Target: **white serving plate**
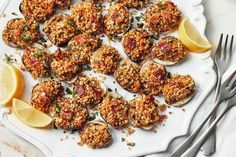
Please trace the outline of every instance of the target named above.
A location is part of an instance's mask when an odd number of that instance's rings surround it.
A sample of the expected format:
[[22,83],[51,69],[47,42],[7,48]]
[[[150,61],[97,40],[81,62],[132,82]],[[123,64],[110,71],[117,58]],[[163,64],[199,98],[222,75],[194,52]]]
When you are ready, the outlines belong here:
[[[181,108],[171,108],[167,111],[168,119],[164,122],[165,126],[161,125],[157,126],[157,133],[145,131],[137,128],[135,133],[127,138],[128,141],[136,142],[136,144],[131,150],[127,147],[126,143],[121,141],[121,137],[125,137],[125,134],[111,128],[111,130],[113,137],[113,144],[107,148],[94,150],[90,149],[86,146],[81,147],[76,143],[81,140],[77,134],[63,133],[63,131],[50,128],[44,129],[38,129],[29,127],[17,119],[14,114],[12,114],[8,108],[0,108],[0,119],[2,122],[8,129],[30,142],[41,150],[48,157],[75,157],[79,156],[86,157],[94,156],[99,157],[122,157],[139,156],[152,153],[165,151],[172,140],[177,137],[186,135],[190,124],[195,112],[202,103],[213,87],[216,80],[216,76],[213,67],[213,62],[210,56],[210,52],[200,54],[195,54],[189,53],[187,60],[182,63],[172,67],[167,67],[167,70],[173,73],[184,74],[190,74],[194,79],[197,86],[197,92],[193,99],[186,105]],[[184,16],[188,16],[192,22],[197,28],[201,34],[205,37],[205,32],[206,20],[203,14],[204,9],[201,0],[173,0],[182,12]],[[0,36],[2,36],[2,31],[8,20],[14,18],[22,16],[18,9],[20,1],[6,0],[0,2],[0,15],[4,12],[5,16],[0,18]],[[25,72],[24,73],[26,84],[25,92],[22,99],[29,102],[32,88],[37,82],[32,79],[29,73]],[[11,48],[4,44],[1,37],[0,39],[0,57],[4,57],[4,53],[9,54],[13,54],[16,59],[20,60],[21,50]],[[105,82],[104,80],[105,85],[113,89],[118,88],[118,93],[128,100],[133,99],[133,95],[119,87],[118,83],[114,84],[111,82],[115,79],[109,76]],[[115,44],[112,42],[105,42],[106,44],[110,44],[118,49],[122,56],[125,56],[120,44]],[[19,16],[12,15],[11,12],[16,12]],[[97,77],[104,76],[96,74]],[[181,110],[185,108],[185,112]],[[62,137],[64,140],[60,141]],[[93,72],[87,72],[93,74]],[[172,114],[168,114],[170,111]]]

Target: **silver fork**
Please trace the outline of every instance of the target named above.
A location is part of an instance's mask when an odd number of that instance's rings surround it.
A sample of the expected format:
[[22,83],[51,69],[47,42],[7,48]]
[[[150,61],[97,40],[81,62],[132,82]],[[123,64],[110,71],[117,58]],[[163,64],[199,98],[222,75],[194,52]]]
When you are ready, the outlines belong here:
[[[204,142],[209,136],[211,133],[215,128],[217,124],[221,119],[232,107],[236,105],[236,96],[232,97],[234,98],[229,99],[227,103],[225,108],[224,109],[211,124],[209,127],[201,136],[181,157],[195,157],[197,154],[200,148]],[[236,79],[234,75],[234,80],[232,84],[231,82],[231,85],[225,88],[230,88],[231,92],[233,92],[233,90],[236,90]]]
[[[205,118],[200,124],[186,140],[169,156],[172,157],[178,157],[186,151],[190,146],[198,134],[201,129],[210,117],[216,110],[222,101],[226,100],[233,96],[232,94],[228,95],[223,95],[223,91],[219,92],[220,87],[218,87],[217,90],[219,94],[221,94],[222,95],[216,98],[217,100],[214,107],[208,114]],[[225,53],[226,48],[225,47],[222,51],[222,44],[223,36],[222,34],[217,48],[215,56],[216,55],[223,56]],[[233,37],[230,43],[230,51],[232,51],[233,43]],[[224,93],[230,92],[225,90],[227,89],[223,87],[226,84],[222,84],[222,88],[225,92]],[[224,45],[227,46],[226,41]],[[230,52],[231,54],[233,53],[231,52]],[[221,83],[221,80],[220,81]]]
[[[221,91],[221,90],[220,86],[222,81],[222,77],[225,72],[228,68],[230,64],[232,55],[232,48],[234,36],[231,37],[230,49],[227,49],[228,39],[229,35],[227,35],[224,47],[224,53],[219,53],[215,54],[214,59],[216,69],[217,73],[217,83],[216,87],[215,96],[214,102],[217,103],[219,95],[219,94]],[[212,132],[209,137],[205,142],[201,148],[201,151],[202,149],[204,155],[209,155],[215,152],[216,138],[216,129],[213,129]],[[208,125],[212,125],[211,124],[214,120],[216,117],[216,110],[212,115],[209,121]],[[218,48],[221,49],[222,45],[223,34],[221,34],[220,41],[218,45]]]

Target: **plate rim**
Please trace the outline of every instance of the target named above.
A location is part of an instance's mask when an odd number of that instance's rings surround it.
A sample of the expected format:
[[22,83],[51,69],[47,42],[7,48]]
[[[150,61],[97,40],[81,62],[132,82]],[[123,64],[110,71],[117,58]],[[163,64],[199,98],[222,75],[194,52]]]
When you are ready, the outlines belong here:
[[[183,136],[187,134],[192,120],[194,117],[194,115],[205,99],[207,95],[211,92],[216,81],[216,76],[215,72],[213,68],[213,61],[210,55],[210,51],[209,51],[203,56],[202,61],[203,59],[204,63],[209,64],[204,70],[209,77],[213,79],[209,82],[212,84],[208,84],[208,88],[203,91],[205,92],[201,93],[201,95],[196,101],[201,104],[195,107],[191,117],[183,123],[182,124],[182,125],[187,125],[189,126],[184,128],[186,129],[179,129],[178,131],[178,135],[174,134],[167,140],[165,142],[159,150],[153,147],[150,148],[148,145],[145,149],[146,150],[139,153],[137,152],[139,151],[130,151],[130,153],[117,154],[117,156],[127,157],[141,155],[145,155],[153,153],[157,153],[161,152],[166,151],[171,142],[175,139],[181,136]],[[9,121],[8,116],[11,112],[9,108],[0,106],[0,121],[3,123],[5,127],[22,138],[34,145],[48,157],[74,157],[74,155],[65,152],[61,153],[55,153],[54,155],[54,152],[42,142],[36,138],[25,132]],[[191,4],[194,9],[197,11],[193,13],[193,19],[191,20],[195,20],[199,22],[197,23],[201,23],[200,31],[205,38],[206,38],[205,32],[206,28],[206,18],[204,15],[204,11],[203,0],[192,0]],[[0,5],[0,17],[1,17],[3,13],[10,1],[11,0],[6,0],[1,2]],[[103,157],[107,156],[111,156],[110,152],[109,154],[105,154]],[[111,155],[114,156],[114,154]]]

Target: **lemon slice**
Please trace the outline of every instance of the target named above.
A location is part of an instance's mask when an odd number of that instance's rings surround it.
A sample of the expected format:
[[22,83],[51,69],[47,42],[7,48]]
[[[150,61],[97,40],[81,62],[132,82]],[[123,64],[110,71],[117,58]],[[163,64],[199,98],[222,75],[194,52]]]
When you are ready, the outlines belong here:
[[195,52],[204,52],[208,50],[212,47],[208,41],[203,38],[195,27],[190,21],[188,17],[185,17],[181,22],[179,26],[178,31],[179,38],[181,41],[190,51]]
[[33,106],[28,104],[21,100],[17,99],[14,98],[12,107],[13,111],[18,118],[23,122],[28,125],[32,127],[36,127],[39,128],[48,126],[52,121],[52,118],[48,116],[48,115],[40,111],[33,108]]
[[0,104],[3,105],[10,105],[12,101],[13,98],[19,98],[22,94],[24,90],[24,79],[22,74],[20,70],[14,66],[10,64],[0,62]]

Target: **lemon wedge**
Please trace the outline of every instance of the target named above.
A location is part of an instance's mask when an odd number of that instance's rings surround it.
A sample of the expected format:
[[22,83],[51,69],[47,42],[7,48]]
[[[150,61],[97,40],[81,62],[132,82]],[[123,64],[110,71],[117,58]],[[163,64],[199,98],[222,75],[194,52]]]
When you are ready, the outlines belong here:
[[198,53],[207,51],[208,50],[212,47],[210,43],[202,37],[198,31],[195,27],[190,21],[188,17],[185,17],[181,22],[179,26],[178,31],[179,38],[181,41],[190,51],[194,52],[198,52]]
[[14,98],[13,100],[12,107],[13,111],[18,118],[23,122],[28,125],[32,127],[35,127],[40,128],[48,126],[52,121],[52,118],[50,117],[46,114],[36,109],[31,105],[28,104],[21,100],[17,99]]
[[0,104],[3,105],[10,105],[12,101],[13,98],[19,98],[22,94],[24,90],[24,78],[20,70],[14,66],[13,65],[1,62],[0,63]]

